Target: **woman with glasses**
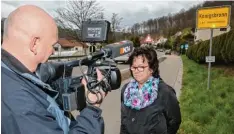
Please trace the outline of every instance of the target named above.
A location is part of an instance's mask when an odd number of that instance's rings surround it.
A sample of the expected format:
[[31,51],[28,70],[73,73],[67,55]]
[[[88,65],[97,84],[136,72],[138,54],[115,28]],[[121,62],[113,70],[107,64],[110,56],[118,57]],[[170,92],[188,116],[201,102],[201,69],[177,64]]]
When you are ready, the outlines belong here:
[[120,133],[123,134],[176,134],[181,122],[181,116],[179,104],[176,97],[174,89],[163,82],[159,75],[159,64],[156,51],[151,47],[139,47],[135,49],[129,58],[130,70],[132,76],[132,80],[124,86],[121,92],[121,127]]

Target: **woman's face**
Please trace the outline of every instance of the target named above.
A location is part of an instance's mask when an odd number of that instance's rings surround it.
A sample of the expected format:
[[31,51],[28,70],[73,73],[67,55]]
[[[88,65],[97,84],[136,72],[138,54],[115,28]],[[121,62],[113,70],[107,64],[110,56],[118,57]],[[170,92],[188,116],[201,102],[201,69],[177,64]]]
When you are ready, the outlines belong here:
[[130,69],[131,69],[134,79],[141,84],[142,84],[147,81],[150,76],[152,76],[153,71],[151,71],[153,70],[149,68],[148,61],[145,57],[139,56],[138,57],[134,57],[133,62],[133,63]]

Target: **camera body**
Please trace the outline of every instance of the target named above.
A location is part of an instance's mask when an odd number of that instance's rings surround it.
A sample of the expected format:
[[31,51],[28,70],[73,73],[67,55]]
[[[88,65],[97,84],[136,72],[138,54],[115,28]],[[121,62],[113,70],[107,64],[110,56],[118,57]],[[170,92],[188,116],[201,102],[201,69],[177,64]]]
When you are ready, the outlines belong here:
[[[120,71],[114,63],[110,64],[110,62],[98,60],[97,61],[93,60],[91,60],[88,62],[86,61],[88,68],[86,76],[80,76],[76,77],[72,76],[73,68],[75,67],[71,65],[74,64],[74,61],[70,62],[49,62],[42,64],[39,65],[36,71],[36,75],[44,82],[48,84],[52,87],[52,89],[56,90],[60,93],[59,94],[56,100],[62,110],[66,111],[81,110],[86,107],[87,98],[86,97],[86,91],[84,86],[81,82],[81,80],[85,77],[89,78],[88,79],[87,87],[89,91],[90,92],[94,93],[94,91],[97,87],[98,86],[105,92],[110,92],[111,90],[115,90],[119,88],[121,84],[121,75]],[[98,68],[101,72],[105,79],[98,84],[97,77],[96,68]],[[79,62],[81,61],[77,61],[75,62]]]

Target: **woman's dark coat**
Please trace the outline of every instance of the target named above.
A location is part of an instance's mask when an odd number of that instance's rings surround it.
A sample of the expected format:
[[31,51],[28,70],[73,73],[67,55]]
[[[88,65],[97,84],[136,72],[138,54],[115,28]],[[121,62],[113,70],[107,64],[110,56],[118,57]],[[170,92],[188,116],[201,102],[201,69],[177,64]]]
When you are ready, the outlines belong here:
[[121,96],[121,127],[120,134],[176,134],[176,133],[179,128],[181,121],[181,115],[180,110],[179,103],[177,100],[175,92],[173,88],[169,86],[161,80],[160,80],[157,99],[150,105],[147,107],[140,110],[138,110],[132,109],[124,105],[123,100],[123,93],[127,85],[123,86]]

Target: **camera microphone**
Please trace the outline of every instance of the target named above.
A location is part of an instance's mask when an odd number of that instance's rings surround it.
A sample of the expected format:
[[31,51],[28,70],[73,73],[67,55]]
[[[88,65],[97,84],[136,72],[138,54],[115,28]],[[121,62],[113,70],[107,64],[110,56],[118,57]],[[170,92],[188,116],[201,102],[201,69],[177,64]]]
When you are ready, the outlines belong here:
[[[105,58],[109,58],[113,59],[120,56],[127,54],[132,52],[133,48],[133,42],[131,41],[126,40],[124,41],[123,41],[111,44],[106,45],[106,46],[99,51],[87,56],[86,57],[82,59],[82,61],[81,65],[86,65],[91,62],[89,61],[94,61],[98,59]],[[78,61],[72,61],[66,64],[67,66],[71,67],[75,67],[80,65],[80,60]]]

